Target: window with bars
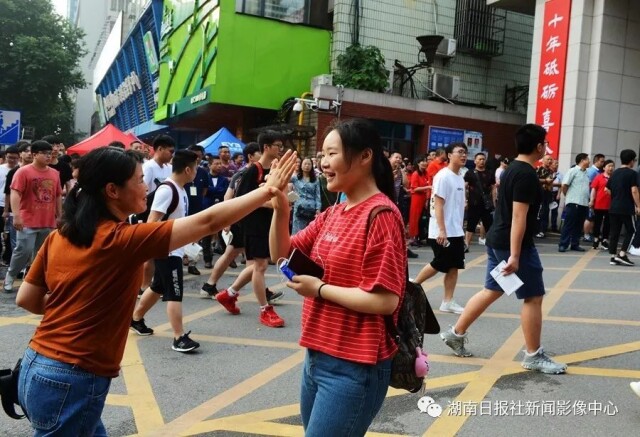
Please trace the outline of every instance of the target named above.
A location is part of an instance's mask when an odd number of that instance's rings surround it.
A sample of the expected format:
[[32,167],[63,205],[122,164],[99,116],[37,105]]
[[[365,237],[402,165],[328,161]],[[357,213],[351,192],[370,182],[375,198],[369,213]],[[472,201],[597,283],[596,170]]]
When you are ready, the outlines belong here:
[[506,23],[506,11],[486,5],[486,0],[458,0],[456,4],[455,37],[457,41],[457,51],[480,57],[494,57],[503,55]]

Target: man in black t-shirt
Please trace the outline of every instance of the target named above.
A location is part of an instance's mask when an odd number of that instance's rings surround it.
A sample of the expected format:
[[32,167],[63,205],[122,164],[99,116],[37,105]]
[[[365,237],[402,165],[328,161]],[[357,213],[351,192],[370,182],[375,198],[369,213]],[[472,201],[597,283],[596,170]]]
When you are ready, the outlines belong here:
[[492,213],[495,206],[495,174],[487,170],[485,166],[486,158],[484,153],[477,153],[474,158],[475,169],[471,171],[466,172],[464,179],[468,188],[467,223],[465,237],[466,252],[470,245],[478,223],[482,222],[485,234],[480,236],[479,243],[484,245],[486,234],[492,226],[493,220]]
[[534,236],[537,230],[537,213],[542,199],[541,188],[533,165],[546,153],[544,143],[546,132],[540,125],[528,124],[521,127],[516,134],[517,157],[503,173],[500,184],[494,222],[487,236],[487,246],[488,264],[484,290],[477,293],[469,300],[463,312],[454,326],[440,335],[444,342],[453,350],[456,355],[464,357],[473,355],[465,348],[466,330],[490,305],[502,296],[504,291],[490,273],[495,267],[499,268],[504,276],[517,273],[524,284],[515,291],[518,298],[524,301],[521,313],[521,323],[526,347],[524,359],[521,364],[525,369],[551,374],[565,373],[567,366],[551,359],[544,351],[541,345],[542,303],[545,292],[540,257],[534,245]]
[[[267,300],[265,274],[269,264],[270,255],[269,246],[269,234],[273,212],[271,202],[268,202],[245,217],[241,222],[245,236],[245,251],[247,262],[247,268],[253,266],[252,281],[254,293],[261,307],[259,321],[269,327],[283,327],[285,323],[283,319],[278,316]],[[254,190],[264,183],[270,171],[271,163],[281,155],[284,145],[281,139],[272,135],[264,133],[257,138],[262,154],[258,162],[248,168],[242,177],[234,195],[241,196]],[[238,297],[237,291],[231,287],[217,293],[215,297],[231,314],[239,314],[240,310],[236,305]]]
[[[633,227],[636,215],[640,215],[640,200],[638,184],[638,175],[633,169],[637,156],[634,150],[626,149],[620,152],[620,157],[622,165],[614,171],[609,180],[606,187],[611,192],[611,204],[609,210],[609,221],[610,227],[609,240],[610,265],[634,266],[627,255],[634,231]],[[618,243],[622,226],[625,226],[625,238],[618,252]]]
[[64,151],[64,145],[60,139],[53,135],[49,135],[42,138],[45,142],[46,141],[53,146],[51,162],[47,165],[59,172],[61,187],[66,194],[73,188],[72,182],[72,170],[69,164],[59,160],[60,150]]

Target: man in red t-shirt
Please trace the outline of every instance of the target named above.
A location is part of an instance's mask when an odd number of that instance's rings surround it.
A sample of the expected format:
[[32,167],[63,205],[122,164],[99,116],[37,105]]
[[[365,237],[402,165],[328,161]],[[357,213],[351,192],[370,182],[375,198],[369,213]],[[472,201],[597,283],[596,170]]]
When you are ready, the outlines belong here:
[[56,219],[61,213],[61,188],[58,170],[48,167],[51,160],[53,147],[46,141],[37,141],[30,145],[34,163],[22,167],[15,173],[11,185],[10,203],[13,214],[13,225],[17,232],[16,245],[3,285],[5,292],[12,292],[14,280],[18,274],[27,264],[31,258],[38,250],[48,235],[56,226]]
[[[429,164],[427,168],[427,186],[432,187],[434,178],[437,173],[448,165],[447,155],[444,148],[438,148],[435,152],[435,157]],[[431,196],[431,188],[427,192],[427,201],[428,203]]]

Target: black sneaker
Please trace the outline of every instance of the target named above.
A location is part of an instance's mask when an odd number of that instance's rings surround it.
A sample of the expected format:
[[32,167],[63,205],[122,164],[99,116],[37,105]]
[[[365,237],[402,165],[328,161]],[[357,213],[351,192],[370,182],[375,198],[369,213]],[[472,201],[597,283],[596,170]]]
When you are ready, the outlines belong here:
[[600,248],[603,250],[609,250],[609,244],[607,240],[602,240],[600,243]]
[[196,266],[189,266],[187,270],[189,274],[196,275],[200,275],[201,273],[197,268]]
[[154,334],[154,330],[146,326],[144,319],[144,318],[140,319],[142,320],[136,321],[132,319],[130,326],[131,329],[137,334],[141,336],[146,336]]
[[266,296],[267,300],[270,305],[272,304],[283,297],[284,293],[281,291],[272,292],[267,287],[266,292]]
[[201,345],[199,343],[189,338],[190,331],[189,331],[177,339],[174,339],[172,346],[172,349],[179,352],[189,352],[197,348]]
[[230,268],[236,269],[238,267],[236,261],[234,260],[232,260],[229,265]]
[[419,257],[419,255],[409,249],[407,249],[407,257],[411,259],[414,259]]
[[202,287],[199,294],[203,298],[211,298],[215,296],[218,292],[218,291],[215,284],[213,285],[209,284],[205,282]]
[[137,298],[140,299],[144,292],[144,289],[140,288],[138,294]]
[[616,262],[617,260],[617,265],[632,266],[636,265],[631,261],[629,259],[626,254],[624,256],[616,255],[614,258]]

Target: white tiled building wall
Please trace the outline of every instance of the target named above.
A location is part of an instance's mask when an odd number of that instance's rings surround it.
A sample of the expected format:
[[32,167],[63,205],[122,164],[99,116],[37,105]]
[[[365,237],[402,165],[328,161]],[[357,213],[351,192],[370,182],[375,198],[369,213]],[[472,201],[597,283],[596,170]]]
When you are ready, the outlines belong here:
[[[424,35],[441,35],[454,38],[456,0],[379,0],[360,2],[362,9],[360,20],[360,45],[376,45],[385,57],[387,69],[392,70],[395,58],[407,67],[417,64],[420,45],[415,38]],[[527,85],[529,81],[533,32],[533,17],[507,11],[504,55],[490,59],[482,59],[459,53],[447,63],[438,58],[434,64],[435,72],[457,76],[461,79],[459,100],[496,106],[499,111],[504,110],[505,86]],[[335,71],[337,56],[345,51],[352,41],[353,0],[335,0],[332,67]],[[431,87],[426,71],[421,69],[414,77],[418,93],[423,99],[429,95],[425,86]],[[519,112],[524,114],[526,110],[526,96]]]
[[[560,148],[560,167],[566,169],[573,163],[576,154],[583,151],[590,154],[601,153],[617,161],[621,150],[632,149],[637,152],[640,144],[640,2],[636,0],[573,0],[569,44]],[[537,86],[537,66],[539,62],[542,15],[544,0],[537,0],[531,80],[528,117],[531,122],[535,119],[535,101]]]

